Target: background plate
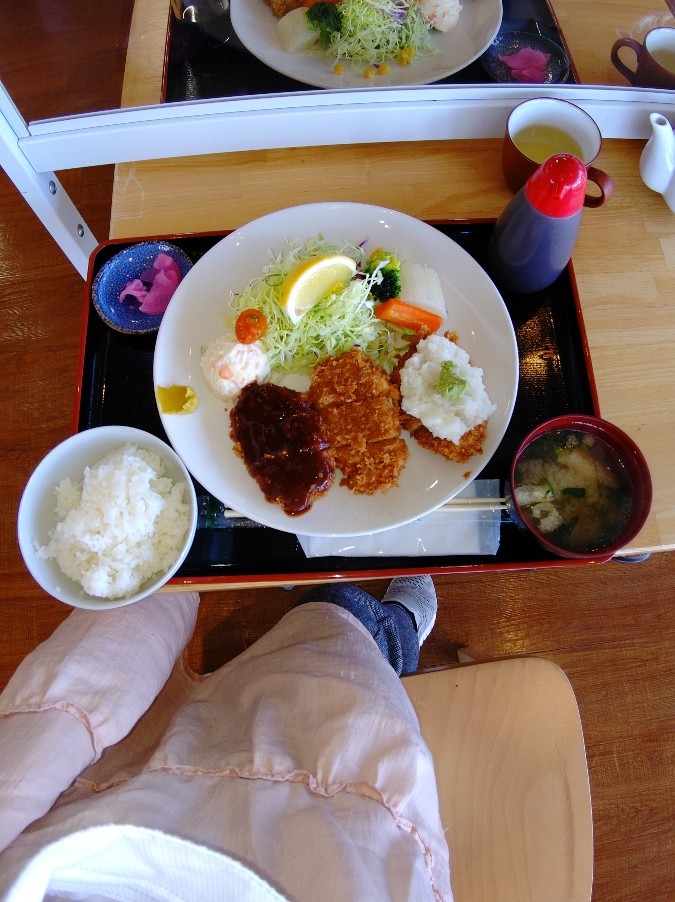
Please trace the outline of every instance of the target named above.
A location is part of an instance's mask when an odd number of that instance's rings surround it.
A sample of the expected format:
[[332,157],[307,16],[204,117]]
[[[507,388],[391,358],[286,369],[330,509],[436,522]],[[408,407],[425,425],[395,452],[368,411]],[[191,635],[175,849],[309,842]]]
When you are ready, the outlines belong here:
[[264,0],[230,0],[231,22],[239,40],[254,56],[279,73],[313,86],[325,88],[359,88],[427,84],[444,78],[462,69],[478,58],[493,40],[499,29],[502,18],[502,0],[464,0],[463,7],[457,26],[446,34],[435,31],[431,39],[440,52],[431,56],[419,57],[410,66],[401,66],[392,61],[389,73],[368,81],[363,75],[364,64],[345,65],[345,72],[336,76],[332,71],[333,59],[320,53],[289,54],[282,49],[276,34],[277,20]]
[[[260,523],[287,532],[309,535],[355,535],[380,531],[414,520],[452,498],[475,478],[496,450],[508,425],[515,401],[518,379],[518,356],[513,326],[501,296],[482,268],[456,243],[432,227],[400,212],[364,204],[319,203],[282,210],[254,221],[227,236],[202,257],[179,286],[165,315],[157,337],[154,360],[154,385],[190,384],[202,400],[196,412],[188,416],[160,415],[166,434],[196,480],[213,496]],[[224,331],[224,318],[229,308],[229,290],[241,290],[262,270],[271,250],[280,251],[288,238],[303,240],[321,233],[329,242],[368,241],[367,249],[385,245],[405,258],[435,267],[441,279],[448,308],[448,322],[476,364],[484,369],[487,392],[497,409],[489,421],[484,453],[463,464],[452,463],[409,442],[410,456],[397,487],[383,495],[359,496],[336,484],[302,517],[288,517],[280,507],[268,503],[231,447],[229,416],[222,403],[210,393],[200,371],[201,349]]]

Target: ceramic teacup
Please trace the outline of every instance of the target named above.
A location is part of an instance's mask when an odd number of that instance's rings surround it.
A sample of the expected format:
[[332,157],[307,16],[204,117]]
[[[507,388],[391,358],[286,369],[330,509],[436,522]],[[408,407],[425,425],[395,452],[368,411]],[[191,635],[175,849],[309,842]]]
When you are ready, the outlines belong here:
[[[611,49],[611,60],[619,72],[634,86],[652,87],[670,89],[675,89],[675,27],[657,27],[648,32],[642,44],[630,37],[619,38]],[[619,49],[627,47],[634,51],[636,56],[636,70],[631,70],[619,57]]]
[[589,181],[596,185],[600,193],[586,194],[585,206],[596,207],[608,200],[613,191],[613,180],[603,171],[591,165],[600,153],[602,138],[598,125],[586,111],[568,101],[554,98],[534,98],[517,105],[508,117],[502,151],[502,164],[505,181],[511,190],[516,192],[524,185],[532,173],[548,158],[559,153],[571,153],[577,156],[586,166]]

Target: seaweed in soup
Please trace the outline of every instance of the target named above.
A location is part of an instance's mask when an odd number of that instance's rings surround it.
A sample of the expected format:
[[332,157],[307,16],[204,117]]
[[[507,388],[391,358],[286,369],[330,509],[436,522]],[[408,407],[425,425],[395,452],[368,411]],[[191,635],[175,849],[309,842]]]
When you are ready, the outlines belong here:
[[618,540],[630,517],[631,501],[629,479],[624,466],[608,443],[599,437],[575,430],[559,430],[537,437],[523,451],[515,471],[514,494],[523,515],[532,528],[558,547],[578,553],[600,551]]

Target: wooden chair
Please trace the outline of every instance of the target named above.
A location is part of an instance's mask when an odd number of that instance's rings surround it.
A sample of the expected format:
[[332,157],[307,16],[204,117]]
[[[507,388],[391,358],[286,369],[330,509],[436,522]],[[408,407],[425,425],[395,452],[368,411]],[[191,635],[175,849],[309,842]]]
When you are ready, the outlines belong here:
[[592,818],[586,755],[576,698],[564,672],[552,662],[536,658],[520,658],[462,665],[402,678],[419,719],[422,733],[431,750],[437,774],[441,816],[450,849],[451,879],[455,902],[585,902],[591,898],[593,861]]

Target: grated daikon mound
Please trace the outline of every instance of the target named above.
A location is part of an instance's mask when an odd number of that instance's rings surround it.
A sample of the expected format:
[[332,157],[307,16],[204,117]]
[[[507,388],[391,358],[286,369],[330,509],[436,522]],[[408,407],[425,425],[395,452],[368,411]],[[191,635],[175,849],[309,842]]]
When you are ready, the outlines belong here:
[[[483,382],[483,370],[472,365],[466,351],[453,342],[439,335],[432,335],[418,343],[415,353],[405,363],[401,371],[401,407],[407,413],[417,418],[435,437],[459,443],[464,434],[489,418],[496,408],[489,398]],[[467,382],[466,390],[459,398],[445,399],[437,389],[443,361],[451,361],[456,365],[458,375]]]

